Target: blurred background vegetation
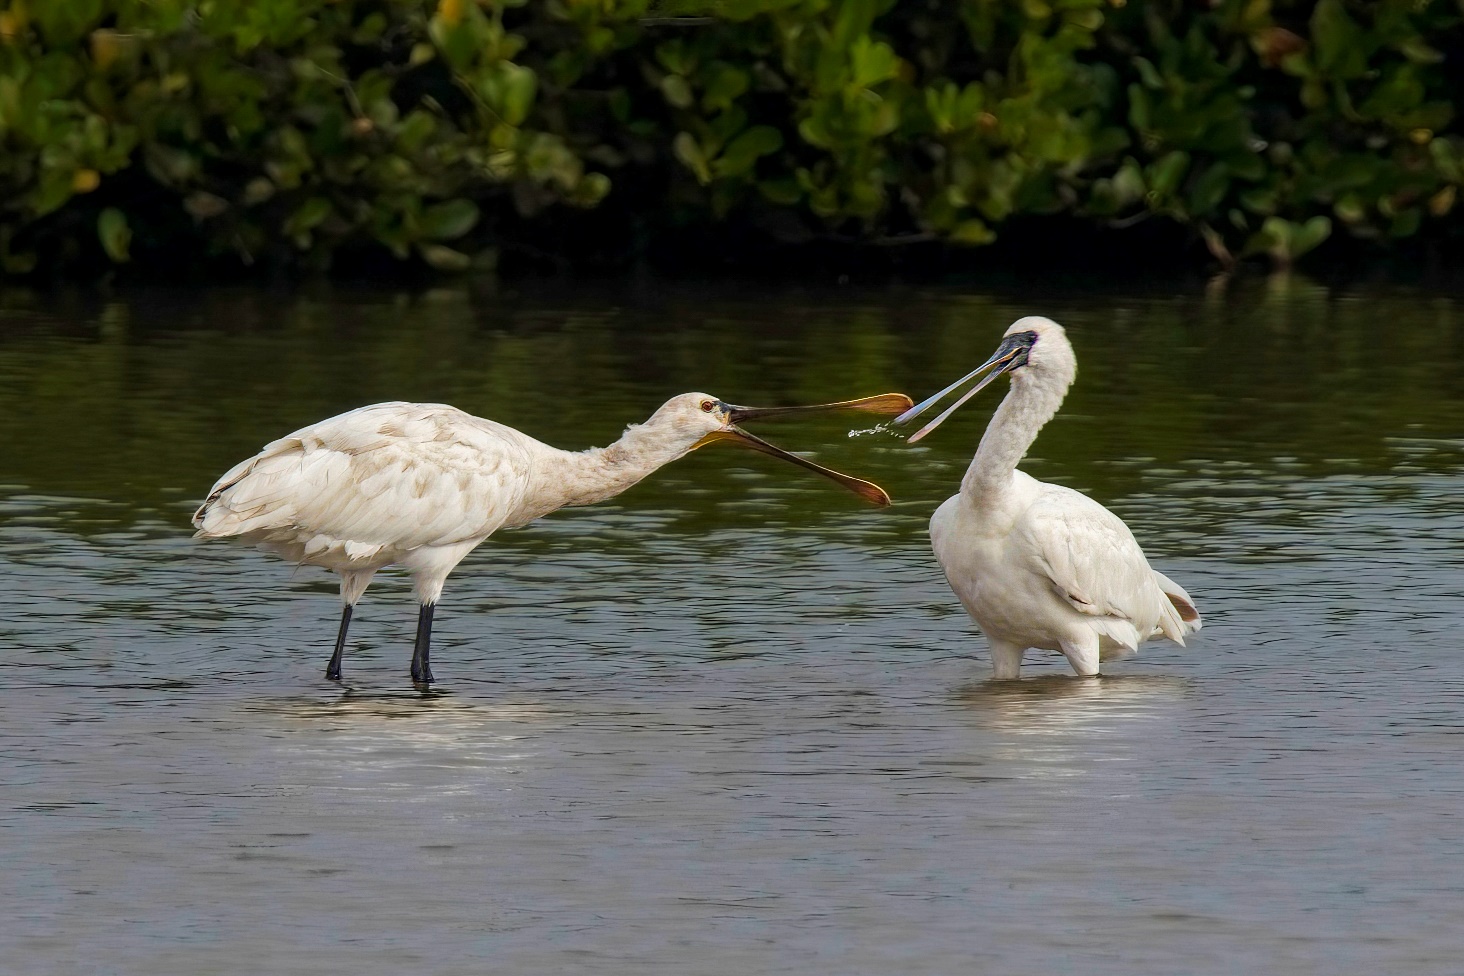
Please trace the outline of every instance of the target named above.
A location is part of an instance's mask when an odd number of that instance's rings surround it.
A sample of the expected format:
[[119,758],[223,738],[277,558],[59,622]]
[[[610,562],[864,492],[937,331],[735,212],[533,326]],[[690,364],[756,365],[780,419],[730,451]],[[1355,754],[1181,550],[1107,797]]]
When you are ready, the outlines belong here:
[[1282,267],[1309,254],[1458,246],[1457,202],[1464,152],[1454,104],[1464,97],[1464,5],[1458,0],[1145,0],[29,0],[0,0],[0,269],[9,274],[89,272],[120,263],[169,274],[187,268],[417,265],[455,271],[515,257],[580,268],[767,258],[834,246],[881,254],[940,253],[978,262],[1005,240],[1147,258],[1230,265],[1253,257]]

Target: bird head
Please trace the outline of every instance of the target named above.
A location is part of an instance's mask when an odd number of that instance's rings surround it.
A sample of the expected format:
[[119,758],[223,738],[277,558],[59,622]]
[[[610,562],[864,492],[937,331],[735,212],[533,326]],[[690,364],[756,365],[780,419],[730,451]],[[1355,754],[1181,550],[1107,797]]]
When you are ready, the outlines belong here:
[[932,431],[969,399],[1001,375],[1011,374],[1014,382],[1023,382],[1032,377],[1049,377],[1064,389],[1071,383],[1076,371],[1076,360],[1063,328],[1053,320],[1040,316],[1029,316],[1016,320],[1005,332],[1001,343],[988,360],[964,377],[903,413],[892,422],[897,425],[905,423],[923,413],[954,390],[986,371],[991,371],[934,420],[909,438],[910,443],[916,442]]
[[888,394],[841,402],[814,405],[759,408],[733,405],[709,394],[688,392],[668,400],[645,425],[671,428],[689,441],[692,450],[714,443],[724,443],[747,448],[772,456],[820,474],[877,505],[884,506],[891,504],[888,494],[877,485],[824,467],[780,448],[739,427],[742,422],[828,412],[852,411],[892,415],[905,409],[913,402],[904,394]]
[[1020,370],[1030,370],[1039,372],[1075,370],[1075,358],[1062,326],[1048,318],[1040,316],[1028,316],[1017,320],[1004,332],[1002,344],[982,368],[996,367],[996,374],[1007,373],[1017,374]]

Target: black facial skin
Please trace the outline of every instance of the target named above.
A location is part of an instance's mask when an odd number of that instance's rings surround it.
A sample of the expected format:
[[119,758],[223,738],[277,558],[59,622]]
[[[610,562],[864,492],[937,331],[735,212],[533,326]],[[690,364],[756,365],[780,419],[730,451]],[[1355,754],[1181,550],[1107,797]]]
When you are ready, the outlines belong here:
[[1008,372],[1026,366],[1032,348],[1038,340],[1038,334],[1032,330],[1007,336],[992,358],[993,361],[1005,361],[999,372]]

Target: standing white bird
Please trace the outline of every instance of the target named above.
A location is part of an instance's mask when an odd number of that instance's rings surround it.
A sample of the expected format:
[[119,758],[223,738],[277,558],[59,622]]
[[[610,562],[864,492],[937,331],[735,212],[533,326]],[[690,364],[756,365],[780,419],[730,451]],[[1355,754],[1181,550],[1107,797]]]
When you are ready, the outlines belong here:
[[1040,430],[1056,413],[1076,375],[1076,358],[1061,326],[1045,317],[1023,317],[1008,328],[996,353],[979,368],[895,419],[904,424],[985,370],[994,370],[909,441],[917,442],[998,375],[1010,374],[1011,387],[989,424],[958,493],[940,506],[930,522],[933,549],[953,590],[989,641],[995,679],[1017,679],[1027,647],[1062,652],[1078,675],[1097,675],[1102,661],[1129,655],[1149,638],[1162,635],[1182,645],[1186,634],[1201,629],[1201,617],[1186,590],[1151,568],[1127,524],[1103,506],[1075,490],[1038,481],[1016,469]]
[[729,405],[710,395],[690,392],[670,399],[642,425],[631,425],[613,445],[575,453],[556,449],[512,428],[445,405],[392,402],[363,407],[303,428],[276,441],[222,475],[193,517],[196,538],[238,537],[301,564],[325,567],[341,575],[342,618],[326,678],[340,680],[342,655],[353,608],[378,570],[397,563],[411,573],[420,610],[410,674],[419,685],[434,681],[428,655],[432,620],[446,577],[467,554],[499,529],[523,525],[563,507],[593,504],[621,493],[661,467],[708,443],[723,439],[778,457],[828,477],[877,505],[889,505],[889,497],[879,486],[830,470],[764,442],[736,426],[741,421],[818,411],[849,410],[894,414],[912,403],[900,393],[806,407],[747,408]]

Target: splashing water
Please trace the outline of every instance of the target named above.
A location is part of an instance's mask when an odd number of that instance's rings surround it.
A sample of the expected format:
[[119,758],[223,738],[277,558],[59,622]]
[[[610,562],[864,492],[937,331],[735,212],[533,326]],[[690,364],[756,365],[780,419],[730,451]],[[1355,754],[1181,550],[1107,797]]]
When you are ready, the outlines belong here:
[[881,423],[871,428],[860,430],[852,430],[848,432],[848,437],[853,438],[878,434],[892,434],[897,435],[901,432],[892,429],[891,423]]

